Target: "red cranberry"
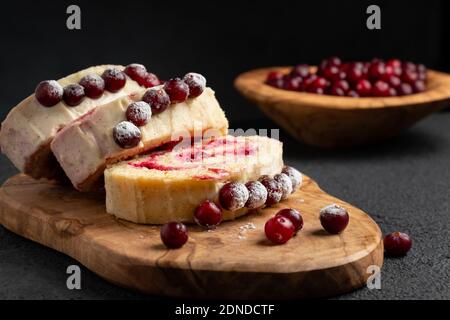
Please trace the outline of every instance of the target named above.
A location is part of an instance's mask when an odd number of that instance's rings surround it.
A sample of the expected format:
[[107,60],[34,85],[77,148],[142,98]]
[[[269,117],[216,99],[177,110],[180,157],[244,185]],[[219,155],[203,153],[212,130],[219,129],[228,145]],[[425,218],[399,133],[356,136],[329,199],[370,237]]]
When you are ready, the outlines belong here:
[[164,89],[170,97],[171,103],[178,103],[183,102],[188,98],[189,94],[189,88],[187,84],[179,78],[174,78],[176,79],[171,79],[166,82],[164,86]]
[[213,202],[207,200],[200,204],[197,208],[194,214],[194,218],[197,224],[206,227],[211,228],[217,226],[221,222],[222,218],[222,212],[220,208]]
[[356,83],[360,80],[364,78],[365,75],[364,70],[364,65],[361,63],[356,62],[349,65],[346,72],[347,74],[347,79],[351,82]]
[[392,75],[384,77],[384,81],[390,86],[394,88],[398,88],[401,84],[401,82],[400,78],[394,75]]
[[144,78],[143,81],[142,85],[147,88],[151,88],[155,86],[160,85],[161,83],[160,79],[154,74],[152,73],[147,73]]
[[145,66],[141,64],[134,63],[127,66],[124,71],[126,75],[127,75],[132,79],[142,86],[144,85],[146,74],[147,76],[147,70]]
[[127,120],[131,122],[135,125],[138,126],[142,126],[148,123],[149,118],[150,119],[152,112],[149,104],[143,101],[137,101],[139,102],[134,102],[130,104],[127,108],[126,113]]
[[369,75],[370,78],[375,80],[380,79],[381,79],[386,72],[385,64],[383,62],[379,61],[374,61],[370,66],[368,71]]
[[328,86],[328,82],[325,78],[321,77],[315,77],[307,86],[306,91],[311,93],[322,94],[327,86]]
[[278,79],[276,80],[271,80],[266,82],[267,84],[271,86],[279,89],[283,89],[284,85],[284,79]]
[[290,220],[294,226],[295,230],[295,234],[296,233],[302,229],[303,225],[303,219],[299,211],[290,208],[286,208],[279,211],[276,215],[277,216],[281,216],[286,218]]
[[142,99],[145,102],[149,104],[151,108],[152,114],[157,114],[162,112],[167,109],[167,108],[170,104],[170,100],[169,96],[163,89],[159,88],[160,89],[149,89],[144,95]]
[[309,65],[305,64],[301,64],[296,66],[291,70],[291,75],[294,76],[303,78],[307,77],[310,73],[309,69],[310,71]]
[[290,179],[292,184],[292,192],[293,192],[301,185],[302,181],[302,176],[300,172],[296,169],[292,167],[288,166],[284,166],[282,170],[282,173],[286,174]]
[[202,94],[206,87],[206,80],[204,76],[200,74],[191,72],[191,73],[186,74],[183,79],[184,82],[188,85],[189,89],[189,98],[192,98],[200,96]]
[[113,133],[114,139],[117,144],[123,148],[131,148],[137,146],[141,140],[141,133],[138,127],[137,127],[132,123],[128,121],[123,121],[118,124],[114,127]]
[[72,84],[65,86],[63,90],[63,99],[65,103],[69,106],[76,106],[80,104],[83,100],[85,98],[85,94],[84,89],[81,85],[77,84]]
[[323,71],[326,67],[331,66],[340,66],[342,63],[341,59],[337,57],[331,57],[322,61],[320,65],[320,67]]
[[332,95],[341,96],[345,96],[350,88],[349,83],[345,80],[340,80],[333,83],[330,92]]
[[39,83],[35,90],[35,96],[40,104],[46,107],[51,107],[55,105],[61,101],[63,97],[63,89],[59,83],[53,80],[47,80]]
[[403,62],[402,65],[403,70],[408,71],[413,71],[413,72],[417,71],[417,66],[412,62],[406,61],[408,62]]
[[371,83],[367,80],[365,79],[361,79],[363,80],[359,80],[356,86],[356,91],[359,95],[363,97],[370,96],[370,95],[372,91],[372,87]]
[[268,194],[267,190],[261,182],[257,181],[250,181],[245,184],[246,187],[249,193],[249,196],[247,201],[245,205],[248,209],[256,209],[262,207],[265,203],[267,199],[267,194]]
[[398,89],[398,94],[402,96],[404,96],[409,95],[413,93],[413,89],[411,85],[408,83],[402,83]]
[[96,99],[100,98],[103,94],[105,89],[105,83],[104,81],[99,75],[95,74],[91,74],[84,76],[79,82],[81,86],[83,86],[85,93],[86,96],[92,99]]
[[107,91],[113,92],[113,93],[118,91],[124,87],[126,83],[126,77],[125,73],[117,69],[106,69],[102,75],[102,77],[105,83],[105,87]]
[[337,234],[343,231],[347,226],[349,222],[349,216],[347,210],[342,207],[335,204],[333,204],[323,208],[320,212],[320,221],[324,229],[328,232],[332,234]]
[[388,96],[393,97],[397,96],[398,94],[396,89],[392,87],[390,87],[389,90]]
[[266,82],[276,81],[282,79],[283,79],[284,76],[283,73],[282,73],[278,71],[271,71],[267,76]]
[[329,94],[336,96],[345,96],[346,94],[346,93],[343,89],[338,87],[334,85],[333,85],[329,91]]
[[293,91],[300,91],[302,88],[303,79],[300,77],[285,76],[283,83],[283,89]]
[[354,90],[350,90],[349,92],[348,90],[347,96],[349,97],[358,98],[359,96],[359,94]]
[[402,62],[398,59],[391,59],[387,61],[386,66],[389,66],[395,69],[396,68],[400,68],[401,70],[402,66]]
[[413,85],[416,80],[418,80],[418,75],[415,71],[409,70],[405,70],[402,75],[402,79],[403,81],[412,85]]
[[289,219],[282,216],[275,216],[268,220],[265,225],[265,232],[267,239],[276,244],[283,244],[290,240],[294,234],[295,228],[293,224]]
[[426,73],[427,71],[427,69],[425,65],[423,64],[418,64],[417,66],[416,64],[416,69],[418,73]]
[[266,205],[270,206],[280,202],[281,199],[283,194],[282,189],[282,187],[279,182],[269,177],[265,178],[260,181],[264,186],[267,189],[268,193],[266,203]]
[[219,202],[222,207],[223,208],[230,211],[235,211],[244,207],[249,197],[249,193],[245,185],[241,183],[237,182],[231,182],[224,185],[221,189],[219,193]]
[[185,225],[179,222],[169,222],[161,227],[160,231],[160,235],[161,239],[165,246],[171,249],[179,248],[183,246],[187,242],[188,238],[188,231]]
[[340,69],[339,67],[335,65],[331,65],[331,66],[324,67],[326,68],[322,71],[323,78],[324,77],[329,80],[336,80],[340,79]]
[[402,256],[406,255],[412,246],[412,240],[407,234],[399,232],[395,232],[388,235],[384,238],[384,248],[387,254],[391,256]]
[[420,80],[416,80],[413,84],[412,86],[413,90],[415,93],[419,93],[424,91],[426,90],[426,86],[424,81]]
[[292,182],[288,175],[284,174],[285,173],[281,173],[274,176],[274,180],[275,180],[280,184],[282,193],[281,200],[285,200],[292,192],[293,191],[292,186]]
[[389,91],[390,87],[389,86],[386,82],[382,81],[379,80],[378,82],[377,80],[373,87],[372,92],[375,97],[386,97],[390,95]]

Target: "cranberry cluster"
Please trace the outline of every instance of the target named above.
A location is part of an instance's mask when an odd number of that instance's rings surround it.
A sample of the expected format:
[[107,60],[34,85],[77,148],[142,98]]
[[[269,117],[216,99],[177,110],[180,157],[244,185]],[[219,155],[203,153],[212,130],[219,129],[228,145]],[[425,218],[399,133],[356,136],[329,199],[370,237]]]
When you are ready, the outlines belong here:
[[[257,181],[250,181],[245,184],[238,182],[229,182],[222,187],[219,192],[219,206],[210,200],[206,200],[197,207],[194,213],[194,219],[198,225],[208,228],[215,228],[222,220],[222,209],[233,211],[241,209],[245,207],[249,209],[258,209],[267,206],[273,205],[284,199],[298,188],[301,182],[302,177],[300,172],[293,167],[285,166],[280,174],[276,175],[272,178],[268,176],[263,176]],[[161,230],[161,238],[164,244],[169,248],[181,247],[187,240],[187,228],[184,227],[186,237],[179,232],[181,223],[177,222],[172,222],[163,226]],[[303,224],[302,220],[298,220],[294,224],[296,229],[299,230]],[[173,242],[180,246],[172,246]],[[284,213],[288,217],[288,213]]]
[[427,73],[426,67],[422,64],[415,64],[411,62],[403,62],[397,59],[393,59],[386,61],[379,59],[374,59],[370,62],[343,62],[337,57],[333,57],[322,61],[320,65],[315,73],[311,72],[311,68],[305,64],[298,65],[291,70],[289,74],[284,74],[277,71],[270,72],[267,77],[266,82],[269,85],[277,88],[286,90],[338,96],[359,97],[383,97],[404,96],[425,91],[426,87]]
[[69,84],[63,88],[57,81],[51,80],[42,81],[37,87],[35,91],[35,96],[41,105],[48,107],[52,107],[63,100],[69,107],[77,106],[87,97],[93,99],[97,99],[101,97],[105,90],[115,93],[124,87],[126,83],[126,74],[140,85],[149,88],[160,84],[158,77],[152,73],[148,72],[144,66],[140,64],[130,64],[123,71],[113,68],[105,70],[101,76],[94,74],[90,74],[83,77],[78,84]]
[[[273,217],[268,220],[265,225],[265,233],[268,240],[275,244],[283,244],[290,240],[296,233],[302,229],[303,225],[303,220],[301,214],[295,209],[288,208],[281,210]],[[338,234],[344,230],[347,226],[349,221],[349,216],[346,209],[335,204],[323,208],[320,212],[320,221],[324,229],[331,234]]]
[[[151,116],[162,112],[168,108],[170,104],[183,102],[189,98],[197,97],[202,94],[206,86],[206,80],[202,75],[195,73],[187,73],[182,80],[178,78],[172,79],[166,82],[163,87],[149,89],[142,98],[142,101],[134,102],[127,107],[126,114],[127,121],[120,122],[113,130],[113,136],[116,143],[123,148],[131,148],[137,146],[141,140],[141,132],[138,127],[143,126],[148,123]],[[125,72],[139,83],[143,83],[150,73],[144,73],[145,69],[140,65],[132,64],[125,69]]]

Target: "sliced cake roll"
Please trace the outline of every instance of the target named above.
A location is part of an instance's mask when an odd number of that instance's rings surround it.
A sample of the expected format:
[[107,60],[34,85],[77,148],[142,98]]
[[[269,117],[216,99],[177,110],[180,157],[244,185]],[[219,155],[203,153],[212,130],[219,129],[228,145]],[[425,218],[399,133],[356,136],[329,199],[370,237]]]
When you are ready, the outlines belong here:
[[92,67],[78,72],[56,81],[52,80],[41,82],[37,87],[35,92],[12,109],[2,124],[0,134],[0,144],[1,150],[13,163],[19,170],[30,175],[35,178],[53,178],[59,167],[50,150],[50,144],[57,132],[69,123],[82,116],[99,106],[129,95],[145,91],[145,87],[158,85],[159,81],[155,75],[148,73],[142,65],[134,64],[126,67],[115,65],[105,65]]
[[182,143],[159,150],[132,160],[118,163],[107,168],[105,172],[106,206],[108,212],[120,218],[138,223],[149,224],[163,224],[171,221],[194,222],[194,214],[199,205],[208,200],[220,206],[223,214],[222,220],[229,220],[244,215],[251,209],[255,209],[274,204],[284,199],[298,187],[301,182],[301,175],[294,169],[290,168],[295,175],[283,169],[282,150],[282,142],[265,137],[254,136],[248,137],[236,137],[228,136],[192,143]]
[[71,181],[75,188],[81,191],[89,191],[101,185],[103,173],[106,166],[148,151],[168,142],[178,140],[182,137],[209,136],[222,136],[226,134],[228,129],[228,122],[215,97],[213,90],[206,87],[204,78],[197,74],[187,74],[183,80],[177,79],[169,80],[165,85],[153,87],[143,94],[131,95],[98,107],[89,113],[68,125],[57,134],[51,144],[51,148],[59,163]]

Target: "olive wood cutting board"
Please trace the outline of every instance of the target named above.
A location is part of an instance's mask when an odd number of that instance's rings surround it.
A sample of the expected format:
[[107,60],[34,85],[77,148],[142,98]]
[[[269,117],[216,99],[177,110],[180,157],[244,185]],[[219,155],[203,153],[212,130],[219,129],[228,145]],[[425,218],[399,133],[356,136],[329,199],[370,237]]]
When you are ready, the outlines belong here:
[[[274,207],[261,210],[234,221],[222,223],[217,229],[207,232],[196,226],[189,226],[190,239],[182,249],[168,250],[161,243],[158,226],[139,225],[114,218],[105,211],[104,194],[86,194],[46,181],[36,181],[24,175],[16,175],[8,180],[0,189],[0,223],[6,228],[22,236],[69,255],[100,276],[115,284],[151,294],[182,297],[225,298],[304,298],[337,295],[364,286],[370,274],[366,269],[372,265],[381,266],[383,262],[383,250],[381,231],[375,222],[364,212],[322,191],[314,181],[305,176],[303,186],[286,200]],[[263,230],[265,222],[280,209],[290,207],[300,210],[304,219],[304,229],[285,245],[272,245],[267,241]],[[322,229],[319,219],[319,209],[334,202],[348,209],[351,222],[341,235],[329,235]],[[252,223],[256,229],[247,228]]]

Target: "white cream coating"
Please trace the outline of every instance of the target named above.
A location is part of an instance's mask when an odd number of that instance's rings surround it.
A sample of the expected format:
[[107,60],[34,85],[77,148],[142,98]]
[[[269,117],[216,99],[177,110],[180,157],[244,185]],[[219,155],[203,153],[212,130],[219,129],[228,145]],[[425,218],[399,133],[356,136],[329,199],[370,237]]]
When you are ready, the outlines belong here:
[[[70,107],[61,102],[52,107],[44,107],[36,99],[34,94],[28,97],[11,110],[2,124],[0,134],[0,144],[1,150],[13,163],[19,170],[24,171],[26,163],[33,154],[42,147],[48,148],[48,145],[59,130],[66,125],[98,106],[143,89],[134,81],[128,77],[125,87],[115,93],[105,91],[101,97],[97,99],[85,98],[80,105],[74,107]],[[84,75],[93,74],[101,75],[103,71],[109,68],[116,68],[122,70],[125,68],[119,65],[102,65],[88,68],[56,81],[62,86],[79,82]]]
[[171,105],[164,111],[151,117],[148,123],[140,128],[141,132],[141,141],[138,146],[128,149],[121,148],[115,141],[113,135],[113,128],[120,122],[126,120],[126,111],[129,104],[142,98],[145,90],[134,96],[127,96],[96,108],[92,113],[81,119],[72,123],[59,132],[51,144],[51,148],[55,156],[74,186],[81,191],[90,190],[90,184],[86,185],[86,180],[103,168],[106,164],[110,164],[136,155],[187,134],[199,136],[206,129],[215,128],[219,135],[227,134],[228,122],[215,97],[214,90],[207,88],[198,98],[189,99],[184,102]]

